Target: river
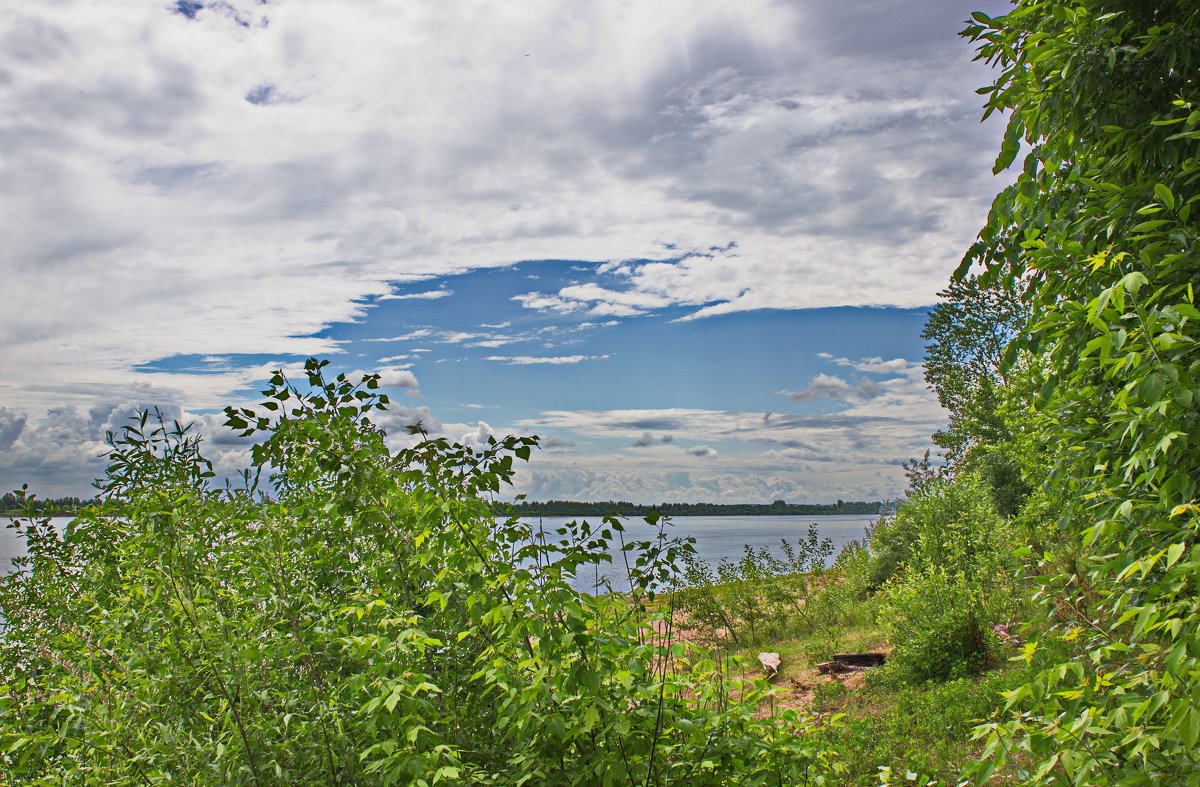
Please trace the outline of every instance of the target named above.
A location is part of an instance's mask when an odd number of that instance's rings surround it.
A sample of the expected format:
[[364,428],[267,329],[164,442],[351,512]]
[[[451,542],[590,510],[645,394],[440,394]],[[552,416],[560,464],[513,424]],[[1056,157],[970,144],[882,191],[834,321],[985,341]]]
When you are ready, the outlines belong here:
[[[667,533],[672,536],[694,538],[698,557],[712,565],[723,559],[736,560],[741,557],[745,543],[756,548],[767,547],[781,557],[780,540],[785,539],[794,544],[796,539],[805,537],[810,524],[815,525],[819,536],[833,541],[835,555],[850,541],[863,539],[868,526],[879,517],[873,515],[767,515],[763,516],[684,516],[673,518]],[[574,584],[578,590],[589,591],[601,579],[608,579],[616,590],[626,590],[624,561],[615,550],[613,564],[604,564],[596,570],[585,570]],[[1,528],[0,533],[0,571],[8,571],[11,558],[24,553],[24,545],[11,528]],[[656,531],[638,519],[626,520],[626,541],[651,539]],[[577,517],[541,517],[528,520],[550,532]],[[61,529],[71,520],[67,517],[54,517],[54,524]],[[589,519],[599,525],[599,517]]]

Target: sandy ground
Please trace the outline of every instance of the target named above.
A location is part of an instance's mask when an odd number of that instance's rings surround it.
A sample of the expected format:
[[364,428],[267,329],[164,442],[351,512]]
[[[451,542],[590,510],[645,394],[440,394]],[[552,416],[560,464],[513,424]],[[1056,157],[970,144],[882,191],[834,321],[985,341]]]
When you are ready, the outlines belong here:
[[[852,692],[859,690],[865,685],[866,671],[853,671],[832,675],[821,674],[815,667],[802,667],[783,661],[778,674],[770,678],[768,682],[776,688],[776,693],[761,704],[759,710],[761,716],[772,716],[783,710],[806,711],[814,704],[815,690],[818,686],[838,682]],[[662,621],[655,621],[652,625],[659,644],[668,644],[672,642],[704,643],[700,630],[688,626],[687,621],[677,618],[672,628],[668,629],[668,624]],[[733,676],[748,679],[763,678],[763,671],[755,668]],[[891,648],[883,641],[872,645],[869,651],[889,653]],[[764,651],[770,650],[764,645]]]

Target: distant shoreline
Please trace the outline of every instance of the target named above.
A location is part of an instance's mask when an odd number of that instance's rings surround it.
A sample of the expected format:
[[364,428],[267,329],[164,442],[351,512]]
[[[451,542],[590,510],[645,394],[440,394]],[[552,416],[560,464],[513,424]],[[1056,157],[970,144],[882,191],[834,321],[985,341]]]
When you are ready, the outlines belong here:
[[[878,501],[842,501],[832,504],[738,504],[678,503],[647,505],[608,501],[598,502],[555,501],[544,502],[494,503],[492,509],[494,514],[508,516],[629,516],[644,517],[653,512],[665,517],[688,516],[753,516],[878,515],[884,502]],[[0,510],[0,517],[10,518],[41,517],[78,517],[79,509],[60,509],[31,512],[20,509]]]
[[668,503],[653,505],[635,504],[621,501],[585,502],[552,500],[544,502],[495,503],[492,512],[498,515],[526,517],[533,516],[646,516],[652,513],[667,517],[690,516],[750,516],[879,515],[883,501],[841,501],[831,504],[788,504],[781,501],[765,504]]

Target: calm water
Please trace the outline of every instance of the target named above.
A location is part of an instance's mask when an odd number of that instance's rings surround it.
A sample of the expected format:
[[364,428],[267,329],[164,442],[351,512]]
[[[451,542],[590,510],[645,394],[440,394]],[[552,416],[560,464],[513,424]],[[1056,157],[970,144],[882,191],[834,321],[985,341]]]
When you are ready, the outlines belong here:
[[[779,540],[785,539],[794,545],[797,538],[805,538],[810,524],[815,525],[820,539],[828,538],[833,544],[835,557],[845,545],[854,540],[863,540],[867,528],[878,519],[877,515],[802,515],[796,516],[686,516],[672,518],[666,533],[670,536],[694,538],[698,557],[714,566],[724,558],[736,562],[743,554],[743,545],[769,548],[779,557],[783,556]],[[615,549],[613,564],[603,564],[597,569],[585,570],[574,584],[577,589],[588,591],[601,579],[607,578],[615,590],[624,590],[628,588],[623,560]],[[656,531],[638,519],[625,520],[627,541],[652,539]],[[528,520],[550,531],[576,518],[570,517],[545,517]],[[599,525],[598,517],[591,521]]]
[[[866,528],[878,518],[872,515],[813,515],[809,516],[746,516],[678,517],[673,519],[668,535],[695,538],[698,557],[714,565],[723,559],[737,560],[741,556],[744,543],[756,547],[768,547],[781,557],[780,538],[793,543],[799,538],[805,537],[810,524],[816,525],[820,537],[831,539],[835,548],[835,555],[850,541],[863,539]],[[614,549],[614,563],[601,565],[598,570],[585,570],[575,584],[578,590],[590,590],[598,579],[607,578],[617,590],[626,589],[624,562]],[[24,546],[12,529],[2,528],[0,532],[0,571],[7,571],[12,557],[23,554]],[[644,540],[653,538],[655,530],[640,520],[625,520],[626,540]],[[550,532],[576,517],[541,517],[527,520]],[[70,518],[56,517],[53,522],[62,530]],[[593,523],[600,524],[598,516]]]
[[[11,566],[10,560],[25,553],[23,540],[18,537],[15,531],[7,526],[12,519],[5,517],[0,517],[0,572],[7,572]],[[52,524],[62,532],[73,517],[51,517]]]

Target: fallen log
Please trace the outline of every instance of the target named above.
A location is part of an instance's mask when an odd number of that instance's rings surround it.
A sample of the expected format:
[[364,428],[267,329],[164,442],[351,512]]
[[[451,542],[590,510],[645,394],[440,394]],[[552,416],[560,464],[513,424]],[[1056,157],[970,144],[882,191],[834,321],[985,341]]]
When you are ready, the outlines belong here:
[[884,665],[886,658],[883,653],[859,653],[857,654],[835,654],[830,661],[815,665],[819,673],[832,675],[846,672],[863,670],[872,667]]
[[842,654],[836,654],[831,657],[833,661],[837,661],[842,662],[850,666],[868,667],[877,666],[882,666],[885,662],[886,658],[883,653],[868,652],[870,653]]

